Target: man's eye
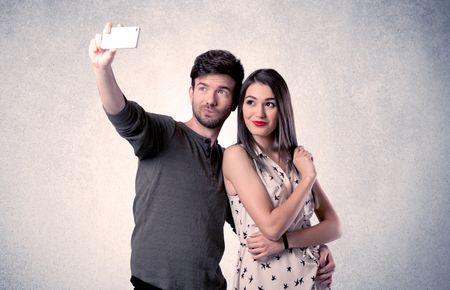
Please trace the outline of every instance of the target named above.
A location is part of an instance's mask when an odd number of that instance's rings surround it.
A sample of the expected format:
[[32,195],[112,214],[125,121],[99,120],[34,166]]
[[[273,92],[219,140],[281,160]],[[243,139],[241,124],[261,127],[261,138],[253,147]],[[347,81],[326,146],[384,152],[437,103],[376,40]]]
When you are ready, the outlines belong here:
[[228,92],[229,91],[225,90],[220,89],[219,91],[218,89],[218,94],[224,96],[228,96]]

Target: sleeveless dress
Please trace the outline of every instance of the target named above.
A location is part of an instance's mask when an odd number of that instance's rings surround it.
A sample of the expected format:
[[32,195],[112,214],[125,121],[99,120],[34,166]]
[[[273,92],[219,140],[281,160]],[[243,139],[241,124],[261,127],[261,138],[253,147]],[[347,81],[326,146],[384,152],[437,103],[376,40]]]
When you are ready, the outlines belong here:
[[[255,261],[249,252],[246,243],[247,236],[259,230],[255,223],[247,212],[237,195],[228,195],[240,245],[232,289],[241,290],[264,290],[289,289],[304,290],[319,289],[315,282],[315,278],[318,267],[319,247],[295,248],[283,251],[268,257],[261,261]],[[267,190],[274,206],[277,207],[287,199],[299,182],[301,178],[295,168],[286,174],[279,166],[257,147],[256,152],[261,161],[265,164],[268,170],[261,169],[254,160],[258,174]],[[305,205],[287,231],[311,227],[310,219],[314,212],[314,198],[311,192],[306,196]]]

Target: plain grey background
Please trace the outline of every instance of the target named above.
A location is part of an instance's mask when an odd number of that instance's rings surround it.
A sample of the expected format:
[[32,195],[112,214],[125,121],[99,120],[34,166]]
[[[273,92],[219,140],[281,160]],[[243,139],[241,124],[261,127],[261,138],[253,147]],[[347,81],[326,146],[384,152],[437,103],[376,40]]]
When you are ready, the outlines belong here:
[[[0,89],[0,289],[129,289],[129,259],[136,160],[129,145],[116,134],[101,108],[87,52],[89,42],[107,21],[140,26],[142,30],[138,49],[118,51],[114,65],[117,79],[126,95],[150,111],[171,115],[184,122],[191,116],[188,94],[190,69],[195,56],[209,49],[217,48],[228,49],[241,59],[248,74],[259,67],[273,67],[284,76],[291,90],[299,139],[314,155],[319,177],[342,220],[344,233],[341,239],[330,244],[338,266],[334,278],[334,289],[450,289],[449,213],[450,107],[450,1],[96,1],[2,1],[0,5],[0,64],[1,68]],[[221,267],[230,283],[232,279],[238,242],[227,225],[225,254]],[[235,143],[236,127],[234,113],[226,123],[219,140],[224,147]]]

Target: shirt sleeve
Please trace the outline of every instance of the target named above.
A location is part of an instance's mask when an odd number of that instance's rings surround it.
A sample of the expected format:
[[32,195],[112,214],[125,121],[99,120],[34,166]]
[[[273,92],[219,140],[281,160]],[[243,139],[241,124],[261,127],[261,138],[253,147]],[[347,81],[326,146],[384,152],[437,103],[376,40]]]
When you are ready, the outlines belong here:
[[118,114],[111,114],[105,111],[108,118],[116,129],[118,133],[132,145],[135,155],[141,160],[155,156],[163,149],[174,133],[175,129],[175,121],[170,117],[146,112],[140,105],[135,102],[125,99],[125,107]]

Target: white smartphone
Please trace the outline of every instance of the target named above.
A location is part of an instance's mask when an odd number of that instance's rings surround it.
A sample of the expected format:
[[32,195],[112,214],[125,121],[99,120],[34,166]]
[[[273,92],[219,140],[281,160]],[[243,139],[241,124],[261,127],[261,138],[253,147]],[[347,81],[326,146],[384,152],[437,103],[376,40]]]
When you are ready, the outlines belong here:
[[111,27],[111,33],[107,34],[103,33],[102,38],[101,47],[102,49],[121,48],[137,48],[138,40],[140,29],[139,27],[134,26],[132,27]]

